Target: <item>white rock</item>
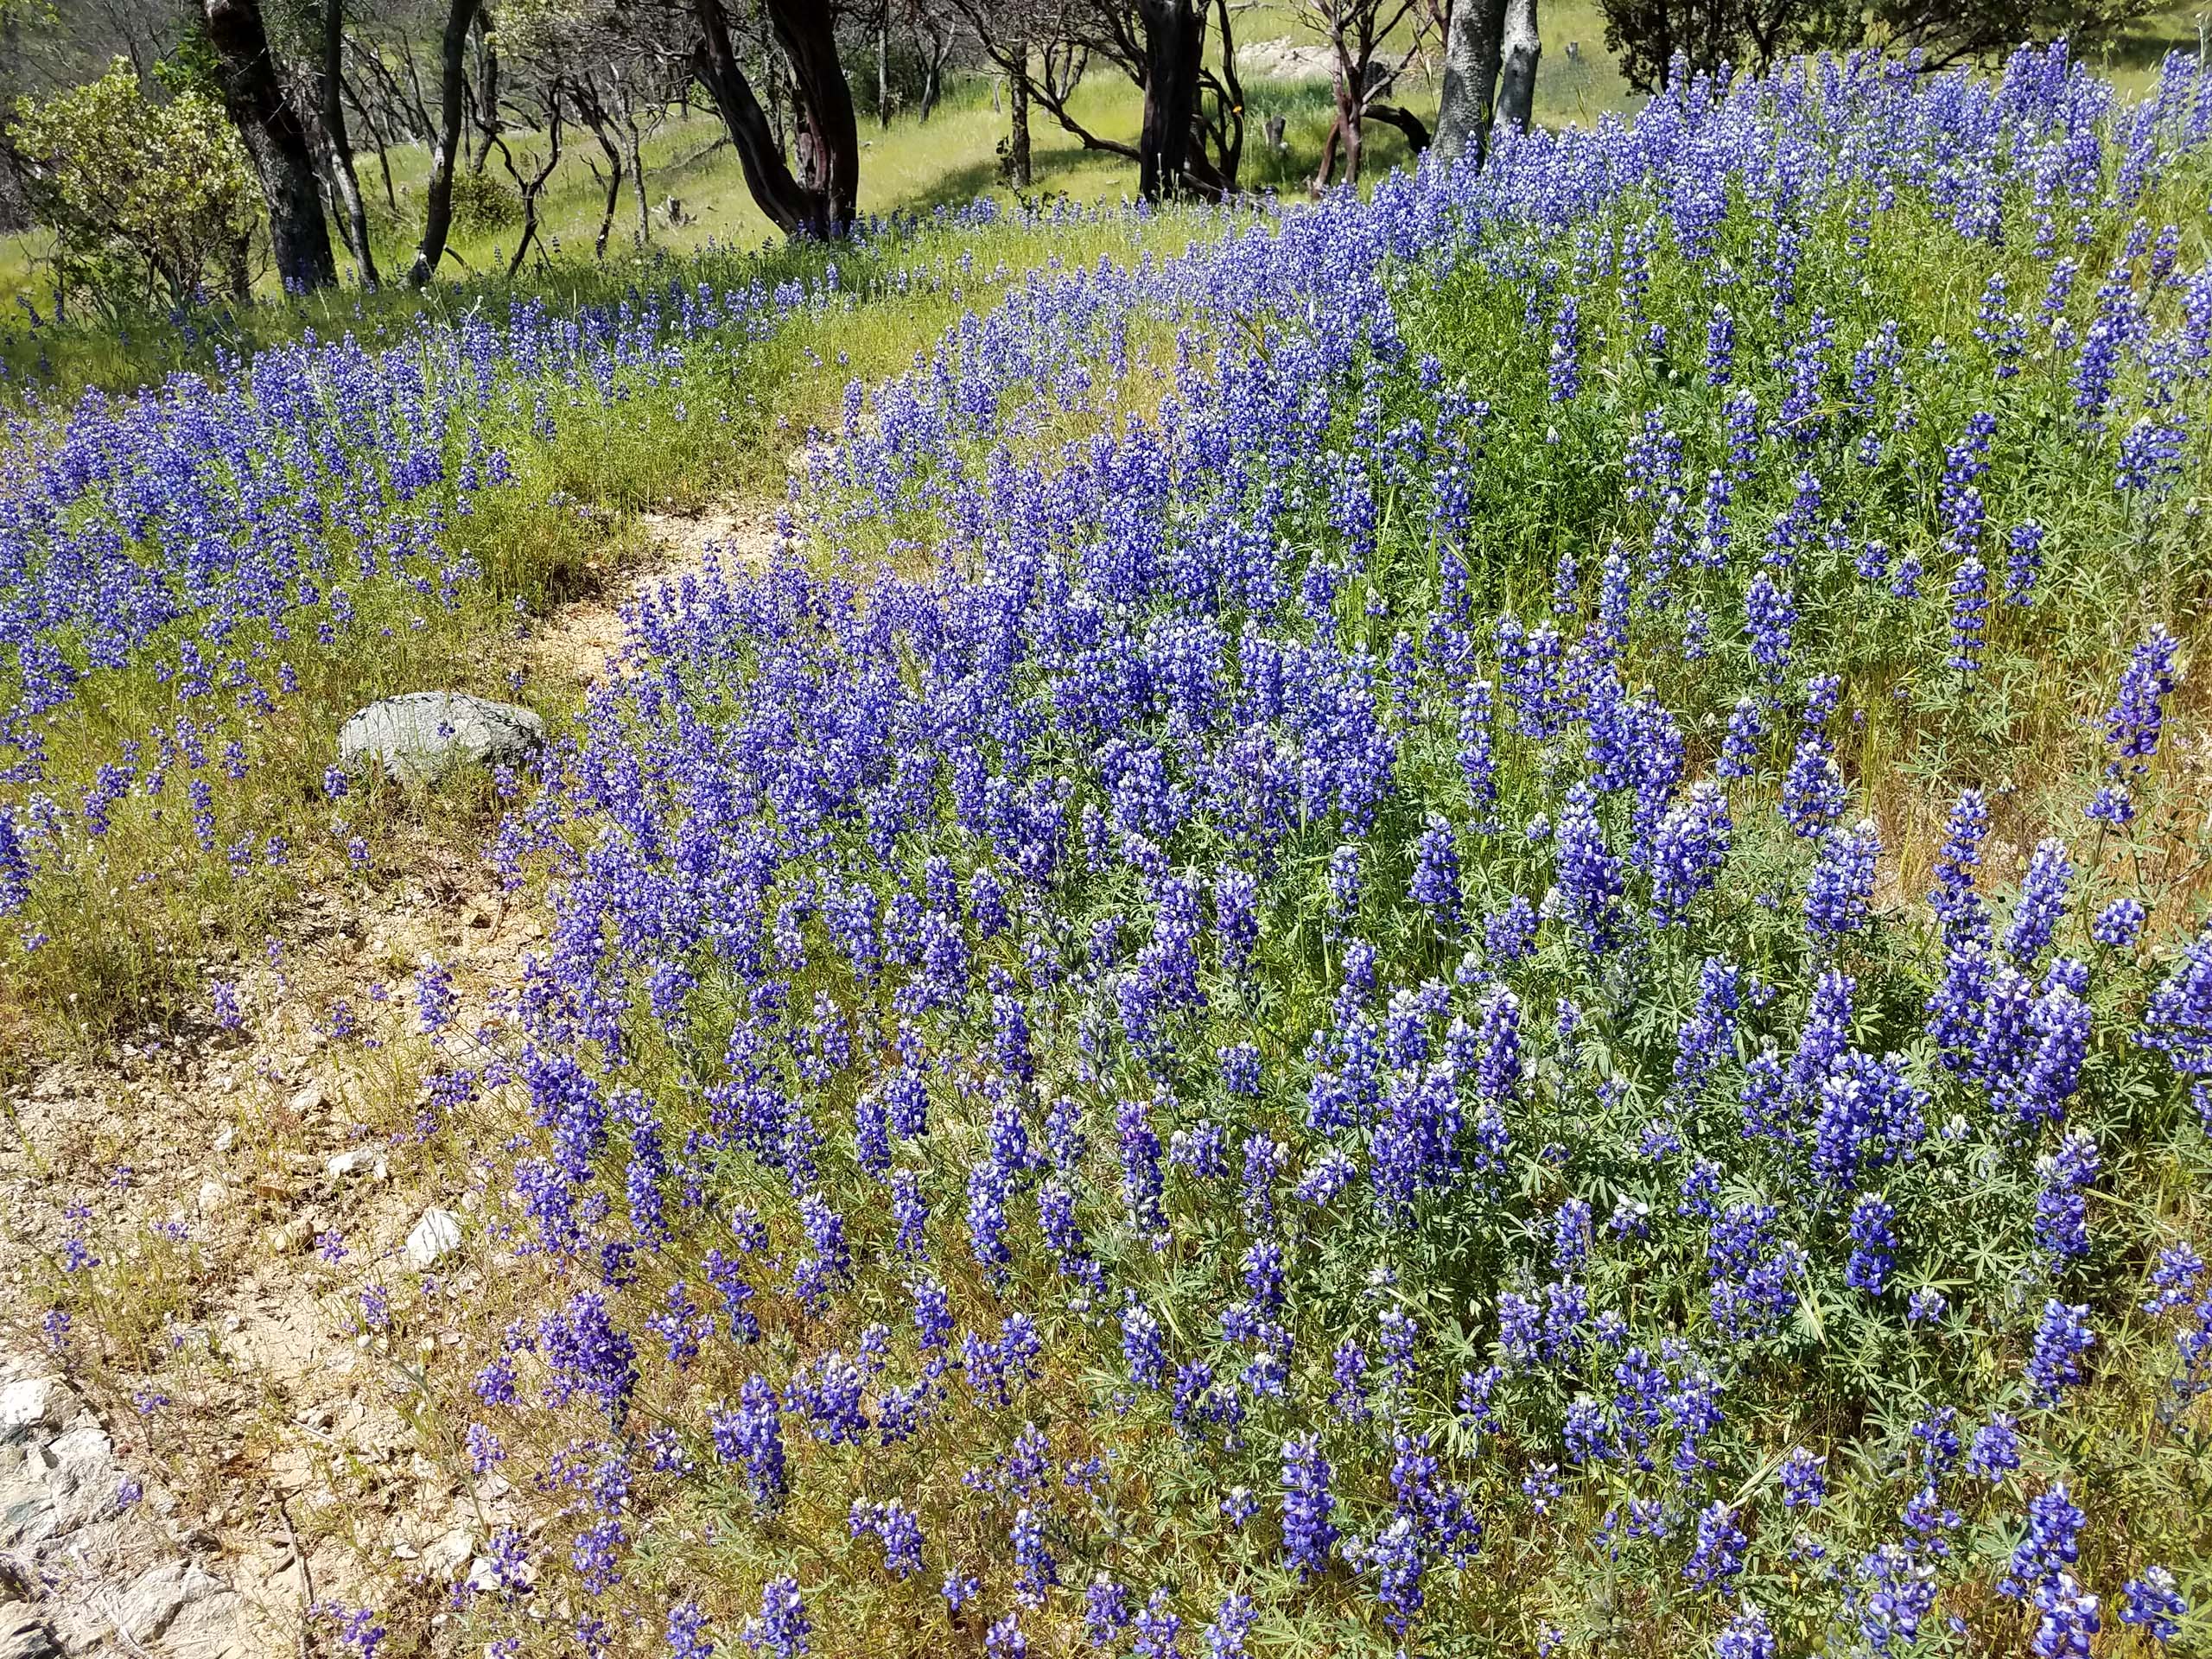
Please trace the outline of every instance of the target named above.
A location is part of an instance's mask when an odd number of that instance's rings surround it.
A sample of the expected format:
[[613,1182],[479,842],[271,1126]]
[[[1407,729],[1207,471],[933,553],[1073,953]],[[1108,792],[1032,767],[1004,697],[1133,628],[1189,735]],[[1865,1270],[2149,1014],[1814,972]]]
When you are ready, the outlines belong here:
[[235,1123],[226,1122],[218,1128],[213,1140],[213,1151],[218,1154],[228,1154],[236,1143],[238,1132]]
[[10,1440],[29,1438],[60,1428],[73,1413],[73,1404],[65,1387],[53,1377],[35,1377],[17,1380],[0,1388],[0,1438]]
[[370,1146],[360,1146],[334,1155],[326,1161],[326,1174],[334,1180],[341,1180],[360,1173],[369,1172],[379,1181],[387,1178],[388,1164],[378,1149]]
[[214,1216],[225,1207],[230,1196],[228,1188],[219,1180],[210,1178],[201,1182],[198,1190],[196,1202],[199,1214],[204,1217]]
[[426,1271],[460,1249],[463,1234],[459,1218],[445,1209],[434,1207],[426,1211],[406,1238],[405,1254],[408,1265],[417,1271]]
[[424,1547],[421,1553],[422,1566],[427,1573],[441,1580],[449,1580],[460,1573],[474,1554],[475,1539],[467,1529],[455,1529]]

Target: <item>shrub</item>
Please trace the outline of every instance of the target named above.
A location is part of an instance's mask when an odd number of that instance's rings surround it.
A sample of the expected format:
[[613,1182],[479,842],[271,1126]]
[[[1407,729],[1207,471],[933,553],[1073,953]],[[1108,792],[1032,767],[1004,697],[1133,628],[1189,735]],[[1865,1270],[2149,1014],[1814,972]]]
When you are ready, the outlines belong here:
[[220,102],[171,72],[167,98],[150,98],[130,67],[119,58],[99,79],[43,99],[17,99],[7,130],[21,157],[33,218],[57,238],[52,263],[61,291],[83,295],[110,313],[197,300],[215,283],[242,296],[251,284],[250,251],[259,211],[258,195],[245,155]]
[[487,173],[462,168],[456,170],[452,183],[452,208],[454,228],[464,233],[477,234],[499,230],[520,221],[522,206],[518,193]]

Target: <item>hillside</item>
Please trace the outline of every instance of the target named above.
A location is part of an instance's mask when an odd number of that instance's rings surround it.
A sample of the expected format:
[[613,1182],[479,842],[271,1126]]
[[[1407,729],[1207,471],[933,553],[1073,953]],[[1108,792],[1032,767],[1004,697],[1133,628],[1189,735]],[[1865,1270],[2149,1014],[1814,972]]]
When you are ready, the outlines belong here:
[[[2121,84],[2057,46],[1979,73],[1820,59],[1506,142],[1478,168],[1391,170],[1363,191],[1153,209],[1062,155],[1030,204],[974,194],[988,93],[881,140],[874,176],[907,207],[838,247],[757,247],[711,155],[652,256],[574,258],[588,181],[562,193],[563,260],[531,275],[246,317],[234,333],[44,340],[0,446],[0,986],[15,1141],[0,1156],[9,1365],[0,1479],[0,1645],[154,1652],[1114,1655],[2196,1653],[2212,1640],[2206,1367],[2212,1364],[2212,1005],[2203,512],[2212,381],[2212,76],[2181,55]],[[433,780],[340,759],[348,716],[391,694],[439,689],[523,705],[547,741]]]

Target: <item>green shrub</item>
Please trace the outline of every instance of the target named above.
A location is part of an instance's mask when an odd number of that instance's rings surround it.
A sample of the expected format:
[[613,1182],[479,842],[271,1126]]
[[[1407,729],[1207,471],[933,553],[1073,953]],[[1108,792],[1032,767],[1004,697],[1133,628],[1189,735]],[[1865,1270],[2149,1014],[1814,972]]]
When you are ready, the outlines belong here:
[[518,223],[523,214],[518,193],[488,173],[457,168],[452,181],[452,210],[454,230],[466,234],[479,234],[495,231]]
[[32,215],[56,238],[52,258],[58,291],[84,296],[111,315],[194,300],[217,285],[242,296],[251,284],[250,253],[259,216],[259,197],[245,156],[221,104],[175,73],[166,75],[170,95],[152,99],[127,63],[118,58],[100,79],[41,99],[17,99],[7,130],[22,157]]

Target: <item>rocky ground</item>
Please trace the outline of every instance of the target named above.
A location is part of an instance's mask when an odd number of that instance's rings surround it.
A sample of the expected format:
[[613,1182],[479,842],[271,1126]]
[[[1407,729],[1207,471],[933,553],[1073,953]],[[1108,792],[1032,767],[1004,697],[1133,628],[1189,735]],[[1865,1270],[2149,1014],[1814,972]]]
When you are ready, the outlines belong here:
[[[439,1647],[453,1585],[471,1573],[488,1532],[518,1518],[504,1480],[474,1478],[411,1381],[457,1333],[498,1260],[471,1228],[482,1178],[441,1138],[419,1135],[429,1076],[443,1064],[414,1031],[404,990],[423,962],[450,972],[467,1032],[488,1020],[545,923],[531,904],[511,901],[486,867],[427,833],[391,879],[311,893],[238,982],[243,1026],[146,1035],[114,1053],[50,1059],[0,1109],[0,1659],[88,1655],[160,1659],[274,1659],[329,1648],[337,1623],[318,1605],[405,1610],[409,1645]],[[537,682],[575,684],[610,670],[624,599],[696,565],[710,545],[741,563],[764,562],[773,542],[772,509],[730,507],[692,517],[646,516],[655,551],[641,566],[613,574],[607,597],[566,608],[521,644],[524,668]],[[41,1322],[65,1263],[90,1276],[100,1312],[56,1343]],[[376,1310],[405,1304],[418,1337],[396,1345]]]

